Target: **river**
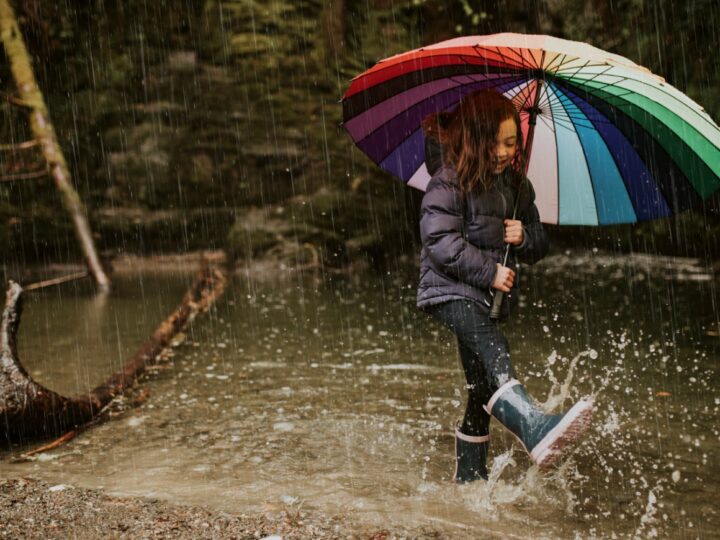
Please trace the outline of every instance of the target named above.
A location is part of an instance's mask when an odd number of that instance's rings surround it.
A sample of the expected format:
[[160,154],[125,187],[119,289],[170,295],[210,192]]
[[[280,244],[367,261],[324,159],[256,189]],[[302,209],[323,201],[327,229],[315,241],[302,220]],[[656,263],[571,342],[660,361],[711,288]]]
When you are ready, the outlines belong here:
[[[516,442],[493,422],[490,482],[459,486],[450,482],[453,469],[453,423],[463,416],[464,384],[453,335],[414,307],[416,276],[413,264],[403,264],[381,276],[368,272],[347,276],[238,275],[214,311],[198,320],[165,369],[154,371],[143,385],[150,395],[140,406],[122,411],[66,445],[31,462],[13,463],[8,452],[0,456],[0,476],[29,475],[54,482],[200,505],[233,513],[302,506],[378,527],[425,526],[450,537],[569,538],[651,537],[712,538],[720,528],[716,495],[720,489],[718,362],[720,347],[716,278],[697,260],[575,251],[554,254],[535,266],[521,269],[523,294],[518,315],[504,325],[517,372],[534,396],[549,407],[568,407],[576,397],[594,395],[597,409],[589,435],[559,467],[545,473],[532,466]],[[69,284],[28,294],[19,335],[19,357],[36,380],[66,395],[90,389],[123,363],[179,300],[190,279],[190,274],[140,273],[116,277],[114,291],[107,297],[94,296],[88,284]]]

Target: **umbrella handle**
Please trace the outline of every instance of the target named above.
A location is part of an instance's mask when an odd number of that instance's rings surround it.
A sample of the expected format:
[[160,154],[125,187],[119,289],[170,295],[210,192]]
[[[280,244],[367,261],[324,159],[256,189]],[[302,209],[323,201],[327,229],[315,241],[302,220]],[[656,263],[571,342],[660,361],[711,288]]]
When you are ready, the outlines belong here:
[[[496,289],[493,296],[493,301],[490,313],[490,319],[496,321],[501,318],[501,312],[505,294],[503,291]],[[506,249],[505,254],[502,265],[507,266],[509,256],[510,248],[510,244],[506,244]],[[516,209],[517,207],[517,201],[516,203]],[[513,218],[515,215],[514,211]]]
[[490,313],[490,320],[498,320],[501,315],[502,306],[504,298],[504,292],[499,290],[495,290],[493,301]]
[[[499,290],[495,290],[493,297],[493,302],[490,313],[490,319],[496,321],[500,319],[501,315],[502,306],[504,298],[504,293]],[[520,189],[519,187],[514,201],[513,218],[514,220],[516,218],[520,196]],[[511,247],[511,246],[508,242],[505,246],[505,251],[502,266],[507,266]]]

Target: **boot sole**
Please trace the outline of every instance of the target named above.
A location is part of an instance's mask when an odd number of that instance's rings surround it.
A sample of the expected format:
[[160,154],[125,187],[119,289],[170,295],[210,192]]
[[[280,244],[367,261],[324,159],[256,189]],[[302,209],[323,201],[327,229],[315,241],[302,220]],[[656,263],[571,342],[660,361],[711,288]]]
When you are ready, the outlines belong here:
[[567,447],[577,441],[589,427],[592,419],[593,405],[592,401],[582,400],[574,405],[564,416],[560,422],[536,445],[530,453],[531,460],[542,468],[550,466],[563,454]]

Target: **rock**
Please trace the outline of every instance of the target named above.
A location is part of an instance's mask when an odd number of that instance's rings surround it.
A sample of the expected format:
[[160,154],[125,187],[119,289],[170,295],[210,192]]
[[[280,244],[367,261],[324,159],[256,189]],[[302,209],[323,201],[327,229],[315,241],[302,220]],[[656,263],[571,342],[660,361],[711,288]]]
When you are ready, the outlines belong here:
[[[236,216],[236,210],[232,208],[203,208],[154,210],[135,206],[131,207],[104,208],[92,215],[93,227],[100,234],[99,247],[104,250],[119,250],[136,253],[144,250],[155,252],[181,251],[197,249],[209,249],[221,247]],[[179,244],[178,239],[183,239]]]
[[169,69],[182,72],[191,71],[196,68],[198,63],[197,58],[197,51],[185,50],[183,51],[177,51],[171,52],[168,56],[167,62]]

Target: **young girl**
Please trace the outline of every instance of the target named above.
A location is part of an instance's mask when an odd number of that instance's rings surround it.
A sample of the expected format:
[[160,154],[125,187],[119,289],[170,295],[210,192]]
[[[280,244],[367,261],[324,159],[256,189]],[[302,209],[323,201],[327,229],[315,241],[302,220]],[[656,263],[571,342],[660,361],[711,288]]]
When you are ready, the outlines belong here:
[[[565,415],[548,415],[536,406],[516,377],[510,358],[508,343],[490,312],[495,290],[505,293],[503,318],[507,317],[517,303],[516,261],[533,264],[548,252],[548,239],[540,222],[532,186],[523,173],[523,147],[519,116],[512,102],[497,92],[485,90],[464,97],[453,112],[431,115],[422,123],[429,145],[425,160],[433,175],[422,201],[420,228],[422,241],[421,268],[417,305],[456,333],[460,356],[467,382],[468,400],[463,422],[455,432],[456,459],[455,482],[466,482],[487,478],[486,460],[491,416],[516,435],[534,462],[541,466],[549,465],[558,458],[564,447],[575,439],[589,426],[593,403],[584,400],[577,403]],[[512,246],[507,268],[502,265],[506,242]],[[512,219],[517,196],[517,219]]]

